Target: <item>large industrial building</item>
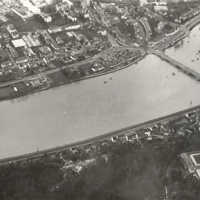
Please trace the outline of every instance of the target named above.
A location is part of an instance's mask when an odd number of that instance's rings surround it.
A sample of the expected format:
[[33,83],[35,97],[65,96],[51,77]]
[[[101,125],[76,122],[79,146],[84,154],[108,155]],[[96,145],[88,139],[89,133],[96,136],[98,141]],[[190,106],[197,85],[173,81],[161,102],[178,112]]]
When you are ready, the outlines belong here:
[[183,153],[180,155],[181,159],[182,162],[186,171],[185,171],[187,175],[192,175],[196,177],[196,178],[200,180],[200,151],[193,151],[195,152],[191,152]]

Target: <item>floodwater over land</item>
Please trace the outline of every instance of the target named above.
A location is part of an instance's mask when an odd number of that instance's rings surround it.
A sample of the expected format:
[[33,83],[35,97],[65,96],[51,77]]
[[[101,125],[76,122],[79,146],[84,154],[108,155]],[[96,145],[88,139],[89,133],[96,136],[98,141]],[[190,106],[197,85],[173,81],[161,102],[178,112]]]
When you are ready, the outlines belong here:
[[[175,112],[196,105],[200,104],[200,83],[192,79],[181,72],[178,71],[172,66],[153,55],[149,55],[137,64],[115,73],[63,86],[25,97],[9,101],[0,102],[0,158],[31,152],[70,143],[82,140],[112,131],[132,125]],[[175,52],[174,56],[179,55],[179,50],[185,52],[185,57],[190,59],[185,47],[189,43],[185,42],[178,50],[169,50]],[[190,43],[192,43],[196,49],[196,40],[200,41],[200,37],[193,36],[193,30],[190,36]],[[198,30],[198,26],[194,31]]]

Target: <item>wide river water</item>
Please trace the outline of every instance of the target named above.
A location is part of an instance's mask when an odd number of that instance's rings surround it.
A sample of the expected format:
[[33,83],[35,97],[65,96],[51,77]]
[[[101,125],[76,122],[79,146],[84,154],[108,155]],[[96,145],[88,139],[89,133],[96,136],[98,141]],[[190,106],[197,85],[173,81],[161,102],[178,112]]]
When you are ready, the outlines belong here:
[[[22,154],[83,140],[89,138],[132,125],[165,115],[196,105],[200,104],[200,83],[190,78],[178,71],[172,66],[153,55],[149,55],[137,64],[133,65],[126,69],[107,75],[82,81],[41,92],[36,94],[9,101],[4,101],[0,103],[0,158]],[[179,55],[183,52],[183,61],[190,59],[196,49],[196,45],[200,47],[200,31],[198,25],[192,32],[189,38],[185,39],[183,44],[178,48],[169,50],[173,56]]]

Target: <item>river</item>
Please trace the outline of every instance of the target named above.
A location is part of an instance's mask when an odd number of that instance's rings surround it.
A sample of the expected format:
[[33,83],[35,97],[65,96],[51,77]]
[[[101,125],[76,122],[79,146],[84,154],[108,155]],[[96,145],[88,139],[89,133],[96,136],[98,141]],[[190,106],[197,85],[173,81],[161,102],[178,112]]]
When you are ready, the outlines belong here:
[[187,66],[200,73],[200,24],[193,29],[188,37],[178,43],[179,44],[175,46],[167,50],[166,49],[166,54],[181,62],[182,63],[183,63]]
[[[200,104],[200,84],[177,70],[172,66],[153,55],[149,55],[138,63],[126,69],[107,75],[59,87],[17,99],[0,102],[0,158],[17,155],[44,149],[82,140],[122,128],[162,116],[196,105]],[[176,50],[177,56],[187,43]],[[187,54],[184,59],[190,59]]]

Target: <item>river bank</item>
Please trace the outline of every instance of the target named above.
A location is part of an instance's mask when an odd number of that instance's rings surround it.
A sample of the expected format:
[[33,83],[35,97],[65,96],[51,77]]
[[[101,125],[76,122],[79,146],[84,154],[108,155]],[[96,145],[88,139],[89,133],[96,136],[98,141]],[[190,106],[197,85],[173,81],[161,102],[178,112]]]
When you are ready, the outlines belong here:
[[10,101],[4,101],[0,103],[0,112],[3,113],[0,117],[1,130],[0,139],[0,157],[2,158],[20,155],[25,152],[29,153],[62,145],[81,141],[108,133],[117,130],[170,114],[199,104],[199,93],[200,85],[195,81],[189,78],[167,63],[152,55],[148,55],[137,64],[118,71],[114,73],[85,80],[85,81],[65,85],[39,93],[14,99]]
[[[94,59],[89,60],[86,62],[81,62],[75,66],[67,68],[65,67],[61,67],[60,70],[55,69],[55,72],[45,72],[38,75],[33,76],[33,78],[29,77],[25,77],[25,78],[21,80],[11,81],[7,83],[3,83],[2,86],[0,84],[0,101],[5,100],[13,99],[43,91],[52,88],[57,87],[62,85],[80,81],[96,77],[115,72],[119,70],[124,69],[137,62],[143,59],[148,52],[142,49],[139,49],[141,55],[135,56],[121,63],[111,66],[102,67],[98,65],[95,72],[91,72],[91,65],[93,65],[94,60],[101,56],[103,52],[98,55],[94,56]],[[190,31],[194,26],[200,22],[200,16],[196,16],[184,24],[179,26],[179,28],[171,34],[165,35],[162,39],[157,41],[150,44],[149,45],[148,49],[159,50],[164,51],[171,47],[172,47],[180,41],[189,36]],[[72,68],[72,77],[68,77],[66,70]],[[131,49],[130,47],[126,46],[122,46],[118,49]],[[34,81],[32,88],[30,86],[29,81]],[[81,63],[84,63],[82,68]],[[35,82],[40,82],[37,83],[35,87]]]
[[[114,73],[107,74],[93,78],[89,78],[81,82],[75,82],[41,92],[35,92],[35,94],[23,96],[12,100],[4,101],[0,102],[0,112],[3,113],[0,117],[1,130],[0,139],[0,158],[11,157],[24,154],[24,152],[30,153],[39,150],[50,149],[57,146],[74,143],[98,136],[117,130],[147,121],[174,113],[200,104],[200,100],[199,91],[200,87],[199,83],[189,78],[173,67],[156,56],[151,55],[147,55],[139,62],[130,66],[123,70],[119,70]],[[190,42],[197,44],[198,37]],[[185,54],[186,60],[189,54]],[[179,47],[180,51],[184,47]]]
[[[149,121],[143,122],[139,124],[131,126],[115,131],[108,133],[92,138],[87,139],[79,142],[68,144],[63,146],[59,146],[52,148],[35,152],[22,155],[18,156],[1,159],[0,160],[0,166],[3,165],[12,164],[10,163],[25,162],[31,160],[37,160],[45,156],[56,155],[67,150],[75,148],[80,148],[82,149],[87,148],[88,145],[94,145],[98,143],[98,144],[110,141],[112,137],[122,137],[129,136],[134,137],[135,134],[138,130],[147,128],[152,127],[158,124],[173,122],[174,121],[181,118],[190,113],[193,113],[200,110],[200,105],[194,107],[177,112],[169,115],[154,119],[153,119]],[[140,138],[140,135],[137,136]]]
[[[0,101],[6,100],[13,99],[27,95],[28,95],[43,91],[48,89],[57,87],[65,84],[69,84],[80,81],[97,77],[116,72],[117,71],[124,69],[131,66],[131,65],[136,64],[145,57],[146,53],[143,51],[141,51],[141,55],[136,57],[131,58],[126,61],[126,64],[122,63],[112,66],[110,66],[107,68],[98,72],[82,76],[81,76],[77,78],[76,77],[70,80],[63,74],[63,70],[58,71],[54,73],[45,76],[46,83],[45,83],[40,86],[36,88],[31,88],[24,82],[26,81],[19,81],[18,83],[9,85],[5,87],[0,87]],[[17,91],[14,89],[17,88]]]

